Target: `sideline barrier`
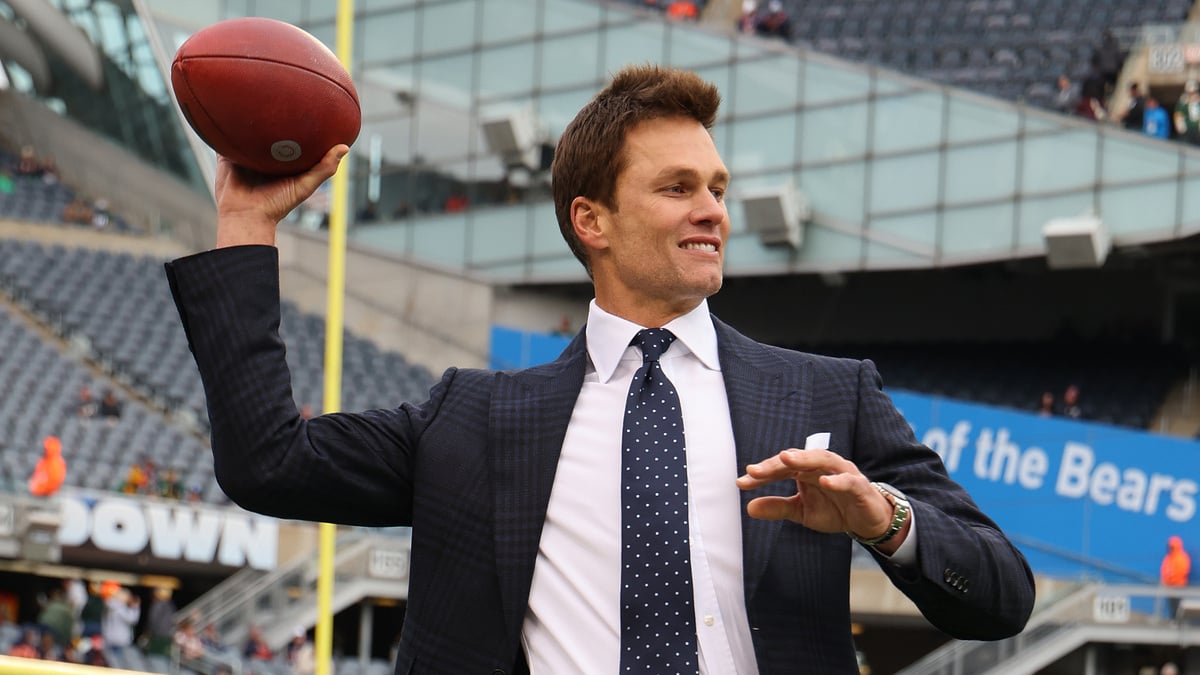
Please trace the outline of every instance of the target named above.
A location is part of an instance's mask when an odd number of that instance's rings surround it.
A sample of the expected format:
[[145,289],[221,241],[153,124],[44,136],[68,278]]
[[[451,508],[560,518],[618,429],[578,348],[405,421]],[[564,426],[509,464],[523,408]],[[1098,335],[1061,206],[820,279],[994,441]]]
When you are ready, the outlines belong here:
[[136,671],[61,662],[6,656],[0,655],[0,675],[147,675]]

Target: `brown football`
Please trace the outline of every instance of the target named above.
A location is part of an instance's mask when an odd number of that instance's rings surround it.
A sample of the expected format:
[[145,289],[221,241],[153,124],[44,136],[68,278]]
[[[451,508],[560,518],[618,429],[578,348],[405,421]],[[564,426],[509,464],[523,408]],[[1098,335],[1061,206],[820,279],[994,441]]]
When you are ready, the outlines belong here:
[[193,129],[214,151],[239,165],[264,174],[285,175],[300,173],[315,165],[331,147],[340,143],[351,145],[360,131],[361,113],[358,96],[350,76],[334,54],[317,39],[294,25],[271,19],[250,17],[225,20],[200,30],[182,44],[175,55],[171,71],[172,86],[180,108]]

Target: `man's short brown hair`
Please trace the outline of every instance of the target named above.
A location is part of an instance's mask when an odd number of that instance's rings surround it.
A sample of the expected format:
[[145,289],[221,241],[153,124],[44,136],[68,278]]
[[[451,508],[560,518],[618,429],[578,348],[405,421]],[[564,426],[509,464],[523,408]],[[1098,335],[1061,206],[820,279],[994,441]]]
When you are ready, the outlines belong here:
[[689,71],[651,65],[628,66],[616,74],[611,83],[583,107],[566,129],[558,142],[551,170],[556,216],[563,236],[574,254],[591,274],[588,252],[575,234],[571,216],[571,204],[579,195],[594,200],[611,209],[617,209],[614,199],[617,179],[625,167],[624,143],[628,132],[641,122],[676,116],[694,119],[708,129],[712,128],[720,103],[720,95],[716,87]]

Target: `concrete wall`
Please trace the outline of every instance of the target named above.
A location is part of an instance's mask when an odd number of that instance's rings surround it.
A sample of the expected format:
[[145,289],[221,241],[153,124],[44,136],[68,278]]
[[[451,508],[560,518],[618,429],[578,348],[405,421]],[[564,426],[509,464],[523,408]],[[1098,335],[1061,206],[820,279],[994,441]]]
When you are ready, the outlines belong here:
[[[356,333],[369,338],[382,348],[401,352],[410,360],[428,367],[437,375],[448,366],[486,367],[493,310],[493,290],[488,283],[453,272],[417,264],[389,255],[360,248],[352,244],[348,247],[346,269],[345,324]],[[282,294],[298,304],[305,311],[325,316],[328,249],[325,234],[281,226],[277,240],[281,262]]]
[[9,90],[0,90],[0,137],[13,149],[31,143],[41,156],[53,155],[63,180],[87,196],[107,199],[112,209],[146,232],[169,234],[190,250],[199,250],[209,247],[215,239],[215,208],[211,197],[198,193],[178,179],[143,161],[139,157],[75,122],[52,111],[41,103]]

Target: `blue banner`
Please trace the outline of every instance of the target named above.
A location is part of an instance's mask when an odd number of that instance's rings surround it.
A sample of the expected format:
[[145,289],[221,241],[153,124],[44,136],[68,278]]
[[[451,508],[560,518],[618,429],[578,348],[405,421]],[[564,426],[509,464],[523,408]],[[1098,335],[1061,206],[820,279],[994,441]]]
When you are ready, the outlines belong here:
[[1159,567],[1170,535],[1180,535],[1193,558],[1200,559],[1200,520],[1196,519],[1200,474],[1200,443],[1128,429],[1062,418],[1055,418],[901,392],[889,392],[920,440],[938,453],[950,474],[1017,543],[1037,573],[1060,577],[1157,583]]

